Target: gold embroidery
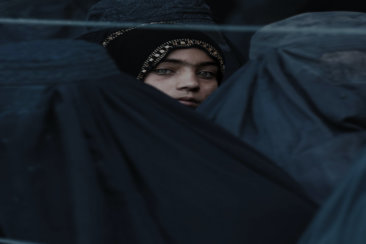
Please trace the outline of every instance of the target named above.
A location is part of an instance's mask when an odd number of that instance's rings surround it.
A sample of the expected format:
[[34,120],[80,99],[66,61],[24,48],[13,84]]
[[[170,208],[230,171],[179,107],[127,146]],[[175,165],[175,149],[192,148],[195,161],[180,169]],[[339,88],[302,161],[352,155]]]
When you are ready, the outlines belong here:
[[144,23],[137,26],[128,28],[126,29],[122,29],[112,33],[108,36],[106,37],[102,43],[103,47],[107,47],[111,41],[112,41],[118,37],[130,31],[138,28],[143,26],[157,24],[175,24],[175,22],[170,22],[160,21],[162,22],[158,22]]
[[107,47],[111,41],[112,41],[118,37],[126,33],[127,32],[137,28],[138,27],[131,27],[131,28],[119,30],[119,31],[114,32],[107,37],[102,43],[103,47]]

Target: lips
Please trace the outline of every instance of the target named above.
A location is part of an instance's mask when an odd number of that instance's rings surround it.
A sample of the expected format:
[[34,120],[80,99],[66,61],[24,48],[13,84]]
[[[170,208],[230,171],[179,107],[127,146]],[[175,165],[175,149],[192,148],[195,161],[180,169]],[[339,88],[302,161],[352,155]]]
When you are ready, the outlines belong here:
[[186,106],[192,107],[195,108],[199,106],[200,102],[194,99],[195,98],[190,98],[184,97],[183,98],[179,98],[178,101],[182,104]]

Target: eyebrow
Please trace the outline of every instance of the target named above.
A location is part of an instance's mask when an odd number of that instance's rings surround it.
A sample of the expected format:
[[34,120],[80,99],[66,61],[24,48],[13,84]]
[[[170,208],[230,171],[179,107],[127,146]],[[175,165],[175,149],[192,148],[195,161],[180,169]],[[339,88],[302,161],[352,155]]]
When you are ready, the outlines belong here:
[[181,64],[191,66],[199,67],[212,66],[217,66],[218,68],[218,64],[216,62],[212,61],[203,62],[195,65],[188,62],[176,59],[167,59],[160,63],[168,63]]

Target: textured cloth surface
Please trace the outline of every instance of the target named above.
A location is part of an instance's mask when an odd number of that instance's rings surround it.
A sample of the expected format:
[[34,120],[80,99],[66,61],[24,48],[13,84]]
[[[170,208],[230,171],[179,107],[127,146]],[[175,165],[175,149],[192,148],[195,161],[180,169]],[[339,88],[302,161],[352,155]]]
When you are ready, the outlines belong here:
[[319,211],[304,235],[298,243],[301,244],[311,244],[315,243],[320,244],[341,244],[345,243],[360,244],[366,243],[365,227],[366,217],[366,212],[365,208],[366,202],[366,192],[365,188],[366,182],[366,160],[365,155],[354,165],[345,178],[332,194]]
[[[156,0],[152,1],[148,0],[128,0],[124,1],[116,0],[101,0],[92,6],[88,11],[87,19],[93,21],[104,21],[113,22],[150,24],[151,23],[175,23],[179,24],[188,23],[193,23],[198,24],[202,23],[209,24],[214,24],[211,11],[207,4],[202,0]],[[102,30],[112,32],[116,30],[105,30],[105,28],[96,27],[88,28],[87,33],[94,32]],[[227,44],[221,39],[222,37],[216,33],[216,38],[222,42],[221,45]]]
[[[19,60],[12,60],[14,66],[5,71],[6,76],[0,74],[0,196],[0,233],[7,238],[54,244],[75,243],[82,244],[109,243],[295,243],[314,213],[314,205],[304,198],[299,189],[288,175],[241,141],[157,90],[118,72],[104,52],[102,47],[68,41],[48,42],[43,41],[0,47],[0,54],[11,50]],[[25,58],[33,70],[50,71],[50,75],[29,77],[25,81],[22,69],[31,76]],[[75,72],[75,67],[80,61],[79,72]],[[67,80],[59,76],[61,72],[66,75]],[[96,76],[98,70],[104,77]],[[2,77],[13,77],[10,81]]]
[[145,23],[167,21],[178,21],[179,23],[186,22],[197,22],[195,23],[204,22],[211,23],[213,22],[210,9],[206,3],[202,0],[173,0],[171,1],[163,0],[102,0],[91,7],[88,14],[90,20],[107,21],[113,21],[138,22]]
[[300,32],[283,33],[271,32],[272,27],[288,27],[300,29],[302,26],[316,28],[326,28],[330,30],[336,26],[355,28],[365,26],[366,14],[350,12],[325,12],[303,14],[269,25],[256,33],[252,40],[250,62],[235,74],[202,105],[197,110],[267,156],[296,179],[307,191],[312,198],[320,203],[325,199],[351,166],[360,156],[366,142],[365,120],[366,116],[366,73],[364,68],[366,63],[365,35],[331,35]]

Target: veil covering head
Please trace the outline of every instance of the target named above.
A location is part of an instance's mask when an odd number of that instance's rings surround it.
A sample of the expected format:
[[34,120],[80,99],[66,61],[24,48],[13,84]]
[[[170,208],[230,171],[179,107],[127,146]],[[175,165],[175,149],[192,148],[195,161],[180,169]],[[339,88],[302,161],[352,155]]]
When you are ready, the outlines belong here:
[[298,15],[266,26],[254,34],[251,43],[249,63],[234,75],[217,91],[208,98],[197,110],[242,139],[267,156],[296,179],[314,200],[320,203],[324,201],[352,164],[362,153],[366,140],[365,128],[366,122],[366,37],[364,29],[366,22],[366,14],[354,12],[318,12]]
[[94,21],[101,21],[131,23],[132,28],[122,28],[104,29],[96,28],[90,29],[80,38],[90,41],[96,42],[105,46],[121,70],[132,75],[138,79],[143,80],[146,74],[160,62],[164,60],[171,52],[177,49],[192,48],[197,48],[203,51],[217,63],[219,72],[219,81],[225,72],[224,58],[224,51],[230,50],[222,35],[217,31],[169,30],[144,29],[144,27],[154,24],[206,24],[210,25],[215,24],[212,18],[211,12],[208,6],[204,1],[200,0],[189,1],[185,0],[176,0],[172,1],[162,0],[146,1],[148,0],[134,1],[102,0],[89,9],[88,19]]

